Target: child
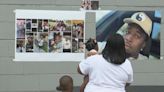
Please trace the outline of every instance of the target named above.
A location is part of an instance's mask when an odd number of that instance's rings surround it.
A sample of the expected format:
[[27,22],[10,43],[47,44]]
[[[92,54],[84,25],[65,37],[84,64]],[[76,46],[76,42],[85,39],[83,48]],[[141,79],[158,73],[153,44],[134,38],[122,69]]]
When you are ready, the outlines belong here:
[[58,87],[55,88],[59,91],[66,92],[73,92],[73,80],[70,76],[66,75],[65,75],[61,77],[59,81],[59,83],[60,83]]

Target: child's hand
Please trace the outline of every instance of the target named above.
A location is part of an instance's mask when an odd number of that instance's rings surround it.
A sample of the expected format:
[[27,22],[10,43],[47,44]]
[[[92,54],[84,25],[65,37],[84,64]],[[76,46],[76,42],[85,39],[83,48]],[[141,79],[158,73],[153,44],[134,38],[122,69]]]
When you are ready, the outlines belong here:
[[87,54],[88,57],[94,55],[98,54],[99,53],[95,50],[94,49],[90,50]]

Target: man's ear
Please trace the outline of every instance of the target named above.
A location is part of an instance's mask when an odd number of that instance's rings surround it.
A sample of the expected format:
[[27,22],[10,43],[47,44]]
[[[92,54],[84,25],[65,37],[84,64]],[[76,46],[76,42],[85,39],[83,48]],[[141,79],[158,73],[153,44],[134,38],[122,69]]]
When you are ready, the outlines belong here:
[[142,48],[140,49],[144,49],[146,47],[146,43],[145,41],[142,45]]
[[148,39],[147,41],[143,43],[142,48],[142,53],[147,56],[149,56],[150,51],[151,47],[151,39]]

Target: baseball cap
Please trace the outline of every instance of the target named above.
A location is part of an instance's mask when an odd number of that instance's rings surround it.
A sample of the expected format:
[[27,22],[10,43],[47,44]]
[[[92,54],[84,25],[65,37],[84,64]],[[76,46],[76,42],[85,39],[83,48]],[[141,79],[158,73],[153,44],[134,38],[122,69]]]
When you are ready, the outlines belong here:
[[124,22],[129,24],[130,23],[134,23],[139,25],[144,31],[148,36],[150,36],[152,28],[152,20],[143,12],[136,12],[138,13],[134,13],[131,17],[132,18],[126,18],[123,20]]

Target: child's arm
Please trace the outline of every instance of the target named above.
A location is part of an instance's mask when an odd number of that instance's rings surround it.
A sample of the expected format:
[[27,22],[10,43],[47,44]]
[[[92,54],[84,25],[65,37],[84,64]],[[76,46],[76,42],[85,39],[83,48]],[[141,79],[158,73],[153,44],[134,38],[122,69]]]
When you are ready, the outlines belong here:
[[86,86],[89,81],[89,76],[87,75],[83,77],[85,78],[84,79],[82,85],[80,87],[80,92],[84,92],[84,90]]
[[98,54],[98,53],[95,49],[91,49],[93,50],[90,50],[87,54],[88,57],[94,55]]

